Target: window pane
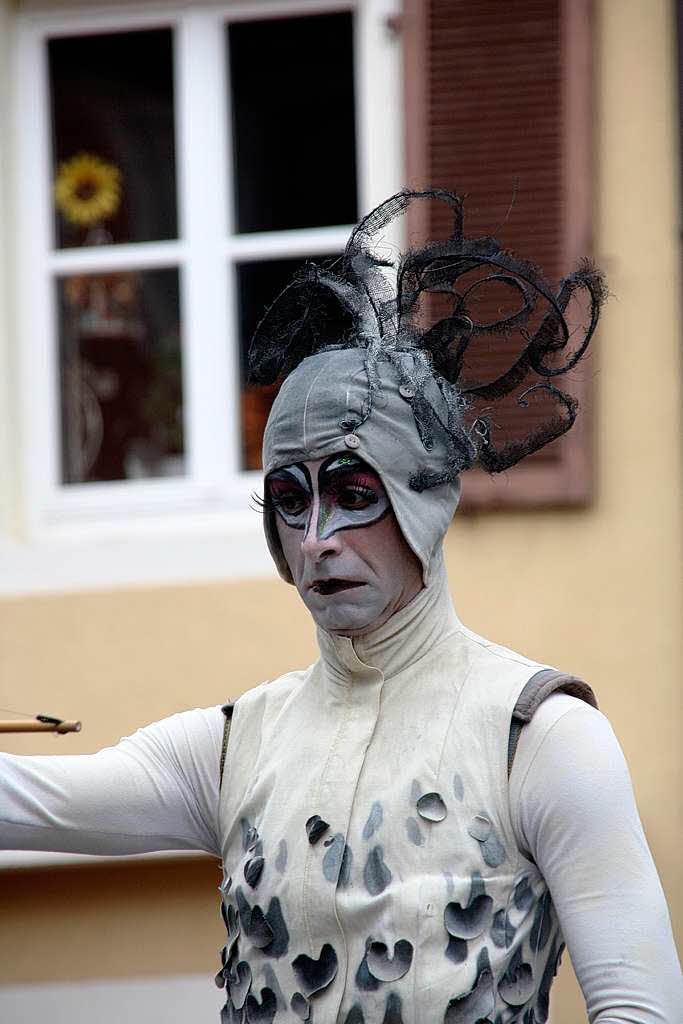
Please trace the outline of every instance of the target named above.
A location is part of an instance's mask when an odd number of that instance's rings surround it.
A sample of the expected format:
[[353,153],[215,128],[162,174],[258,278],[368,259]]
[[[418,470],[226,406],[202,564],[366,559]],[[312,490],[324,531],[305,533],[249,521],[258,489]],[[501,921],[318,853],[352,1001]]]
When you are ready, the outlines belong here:
[[177,269],[66,276],[57,281],[60,322],[62,481],[66,483],[180,475],[184,472],[181,361],[179,330],[179,286]]
[[174,127],[172,30],[157,30],[51,39],[48,44],[53,140],[53,174],[55,182],[55,236],[57,248],[112,242],[139,242],[177,237]]
[[[239,306],[239,323],[241,348],[242,469],[261,469],[261,449],[263,433],[269,412],[278,390],[278,386],[255,386],[247,384],[247,356],[252,335],[267,307],[292,278],[296,270],[306,262],[307,258],[299,257],[294,259],[278,260],[242,264],[237,267],[237,286]],[[319,264],[327,262],[335,257],[312,256],[308,259]]]
[[232,104],[236,222],[239,233],[353,223],[357,218],[356,169],[352,19],[351,12],[234,23],[228,27]]

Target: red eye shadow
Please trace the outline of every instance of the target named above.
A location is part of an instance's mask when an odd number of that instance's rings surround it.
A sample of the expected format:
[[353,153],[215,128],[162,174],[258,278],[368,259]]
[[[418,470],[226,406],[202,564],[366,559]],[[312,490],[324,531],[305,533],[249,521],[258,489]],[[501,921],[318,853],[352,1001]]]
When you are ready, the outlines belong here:
[[276,496],[291,492],[292,491],[303,491],[301,487],[294,481],[276,480],[268,481],[268,489],[272,496]]
[[375,489],[380,493],[384,493],[384,488],[378,475],[372,472],[365,472],[362,470],[354,470],[333,475],[335,487],[346,486],[356,486],[367,487]]

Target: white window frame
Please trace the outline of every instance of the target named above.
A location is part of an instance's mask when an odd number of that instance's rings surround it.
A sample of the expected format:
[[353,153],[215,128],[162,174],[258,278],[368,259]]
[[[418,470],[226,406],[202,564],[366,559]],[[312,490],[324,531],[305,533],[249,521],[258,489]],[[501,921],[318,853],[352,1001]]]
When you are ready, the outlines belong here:
[[[18,407],[19,469],[15,504],[21,537],[0,536],[0,593],[251,576],[272,572],[257,515],[249,509],[249,495],[261,485],[261,473],[240,471],[239,353],[236,337],[235,262],[327,254],[342,250],[352,226],[235,235],[231,221],[231,141],[228,129],[224,25],[229,20],[353,10],[359,207],[362,213],[402,186],[401,43],[391,28],[400,0],[247,0],[241,3],[141,4],[101,8],[20,10],[13,22],[12,54],[14,59],[13,162],[16,275],[15,335],[17,344],[16,399]],[[168,26],[174,30],[178,240],[59,250],[52,247],[51,165],[46,37]],[[61,485],[59,481],[59,407],[54,276],[59,274],[170,267],[180,268],[186,472],[185,478]]]

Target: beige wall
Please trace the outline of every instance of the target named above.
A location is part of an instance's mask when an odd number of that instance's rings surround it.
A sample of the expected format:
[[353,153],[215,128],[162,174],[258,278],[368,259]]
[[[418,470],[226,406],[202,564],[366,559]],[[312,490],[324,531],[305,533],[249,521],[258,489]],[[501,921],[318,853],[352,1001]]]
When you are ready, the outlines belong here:
[[[680,685],[683,657],[679,639],[683,597],[680,578],[682,526],[680,424],[681,393],[678,159],[672,5],[661,0],[605,0],[597,4],[596,155],[596,257],[607,268],[612,294],[590,371],[596,388],[597,495],[588,511],[501,513],[457,518],[446,543],[449,569],[459,614],[474,629],[590,680],[626,751],[648,837],[669,899],[679,937],[683,935],[683,888],[680,875],[681,765],[677,745],[682,723]],[[32,598],[0,603],[0,704],[82,717],[85,730],[78,736],[39,739],[7,738],[4,749],[45,752],[92,750],[150,720],[189,706],[211,704],[314,656],[313,634],[292,590],[277,582],[248,583]],[[143,867],[100,868],[68,872],[73,901],[43,872],[1,881],[0,982],[194,970],[212,973],[222,941],[213,885],[215,866],[209,862]],[[566,965],[555,996],[555,1024],[586,1019]],[[93,953],[93,936],[106,906],[108,935]],[[145,958],[129,946],[129,935],[144,933]]]
[[10,7],[7,0],[0,0],[0,366],[7,367],[9,371],[7,378],[0,374],[0,532],[16,527],[17,512],[11,499],[16,490],[16,465],[14,455],[17,445],[17,420],[9,378],[17,366],[10,345],[11,301],[13,291],[13,272],[11,255],[8,250],[8,242],[12,228],[12,213],[10,197],[10,172],[8,154],[8,141],[11,136],[11,121],[9,112],[11,91],[10,70]]

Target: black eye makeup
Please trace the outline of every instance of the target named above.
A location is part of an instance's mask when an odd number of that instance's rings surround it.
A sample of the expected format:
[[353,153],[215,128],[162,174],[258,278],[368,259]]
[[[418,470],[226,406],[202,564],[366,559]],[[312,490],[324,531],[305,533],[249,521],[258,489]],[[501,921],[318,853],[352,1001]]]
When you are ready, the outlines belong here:
[[[357,456],[343,454],[332,456],[319,467],[316,480],[318,496],[317,532],[321,540],[340,530],[364,527],[374,524],[390,511],[390,502],[379,476],[370,466]],[[288,526],[302,530],[307,529],[315,492],[305,465],[295,464],[271,473],[266,482],[267,499]]]
[[340,456],[333,456],[320,466],[318,477],[318,484],[320,496],[320,505],[318,519],[318,535],[323,539],[342,529],[366,527],[383,518],[391,508],[383,485],[377,473],[359,457],[345,454]]
[[266,502],[276,510],[286,524],[295,529],[304,530],[307,524],[313,499],[312,486],[307,468],[301,464],[295,464],[275,471],[269,475],[266,481]]

